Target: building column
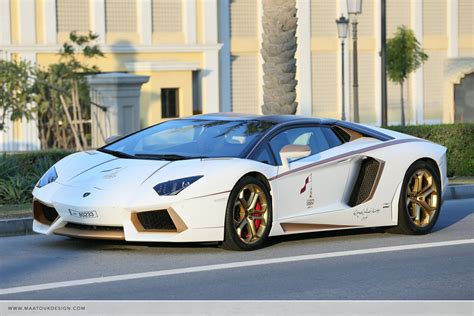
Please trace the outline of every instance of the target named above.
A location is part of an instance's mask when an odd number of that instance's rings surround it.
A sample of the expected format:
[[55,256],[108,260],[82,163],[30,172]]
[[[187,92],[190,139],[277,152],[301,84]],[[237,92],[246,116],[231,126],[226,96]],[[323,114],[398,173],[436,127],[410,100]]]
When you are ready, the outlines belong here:
[[[412,116],[414,120],[414,124],[424,124],[424,101],[423,72],[423,65],[414,72],[411,76],[411,82],[410,86],[412,93],[411,107],[413,112],[412,111]],[[416,37],[423,47],[423,2],[419,0],[412,0],[411,5],[411,25]]]
[[[24,0],[22,1],[18,1],[18,7],[20,15],[19,18],[19,37],[21,45],[36,45],[36,13],[35,0]],[[39,141],[37,125],[35,120],[29,120],[23,119],[12,123],[14,132],[19,139],[14,139],[16,150],[26,150],[39,149]],[[21,53],[21,59],[30,62],[33,66],[36,62],[36,52]],[[28,108],[32,106],[32,104],[27,104]]]
[[45,44],[57,44],[57,31],[56,4],[56,0],[43,0],[43,11],[44,21],[43,32],[44,32],[43,36]]
[[105,9],[105,0],[90,0],[90,27],[93,32],[99,35],[97,42],[100,44],[104,44],[106,41],[106,27],[105,22],[106,24]]
[[[1,28],[0,37],[0,46],[9,45],[11,44],[11,32],[10,9],[10,0],[0,0],[0,30]],[[5,54],[6,56],[6,52],[1,52],[3,53],[0,57],[1,58],[5,58],[7,57],[2,55]]]
[[22,1],[18,1],[18,7],[20,14],[19,28],[20,30],[20,43],[24,45],[32,45],[36,44],[36,15],[35,0],[24,0]]
[[311,116],[312,114],[312,81],[311,44],[311,4],[309,0],[297,0],[297,15],[298,19],[297,38],[297,50],[296,54],[297,62],[297,72],[298,76],[297,95],[298,108],[297,113],[302,115]]
[[219,67],[220,73],[220,110],[224,112],[228,112],[232,111],[231,86],[231,65],[230,42],[230,0],[221,0],[219,3],[219,39],[223,46],[220,51],[219,56],[220,63]]
[[458,57],[459,53],[458,46],[458,23],[459,25],[458,16],[458,0],[451,0],[447,2],[447,24],[448,46],[448,58],[454,58]]
[[152,45],[152,0],[142,0],[137,2],[137,30],[140,38],[139,40],[140,44],[145,45]]
[[[200,72],[200,78],[202,82],[203,100],[202,104],[203,108],[203,113],[211,113],[220,111],[219,93],[220,89],[219,84],[219,49],[206,49],[204,52],[203,68]],[[202,12],[203,16],[202,19],[204,27],[203,41],[205,45],[218,45],[218,5],[217,0],[207,0],[202,3],[203,8]]]
[[196,31],[197,27],[196,14],[196,0],[188,0],[183,2],[183,28],[185,35],[185,39],[187,44],[195,44],[197,37]]

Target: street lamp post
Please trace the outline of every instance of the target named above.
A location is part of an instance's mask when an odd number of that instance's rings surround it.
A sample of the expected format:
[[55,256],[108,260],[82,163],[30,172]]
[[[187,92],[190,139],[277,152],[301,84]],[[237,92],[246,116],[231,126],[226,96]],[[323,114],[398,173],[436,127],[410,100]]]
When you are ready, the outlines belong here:
[[357,28],[358,24],[357,20],[357,16],[362,13],[362,0],[347,0],[347,5],[348,13],[350,17],[352,26],[353,44],[353,88],[354,114],[353,118],[355,122],[359,122],[359,111],[358,76],[358,62],[357,39]]
[[381,103],[382,107],[381,112],[381,123],[382,127],[386,127],[388,124],[387,101],[387,88],[386,59],[386,4],[386,0],[381,0],[381,82],[381,99],[382,97]]
[[344,44],[346,37],[347,39],[348,24],[349,20],[343,16],[342,17],[342,14],[340,18],[336,20],[338,35],[338,36],[341,40],[341,44],[342,76],[342,105],[341,118],[343,121],[346,120],[345,107],[345,74],[344,51]]

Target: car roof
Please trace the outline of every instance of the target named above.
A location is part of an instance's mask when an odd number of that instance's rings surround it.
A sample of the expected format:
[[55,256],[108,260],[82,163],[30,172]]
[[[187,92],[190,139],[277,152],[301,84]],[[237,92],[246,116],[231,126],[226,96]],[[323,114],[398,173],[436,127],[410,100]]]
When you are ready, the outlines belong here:
[[285,123],[290,122],[298,122],[302,123],[304,122],[320,124],[333,124],[338,121],[334,119],[317,118],[298,115],[261,115],[243,114],[231,112],[219,112],[217,113],[205,114],[192,116],[191,118],[207,120],[239,121],[252,120],[271,122],[277,124]]

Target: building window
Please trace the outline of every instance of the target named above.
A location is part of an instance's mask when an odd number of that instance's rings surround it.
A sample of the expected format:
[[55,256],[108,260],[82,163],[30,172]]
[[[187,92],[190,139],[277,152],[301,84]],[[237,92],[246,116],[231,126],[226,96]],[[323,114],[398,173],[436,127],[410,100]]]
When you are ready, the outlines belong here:
[[152,5],[153,33],[165,32],[163,33],[172,32],[182,32],[182,1],[170,0],[153,0]]
[[66,32],[68,33],[72,31],[85,32],[89,31],[90,28],[89,23],[89,1],[65,0],[57,0],[56,4],[57,10],[57,32]]
[[179,93],[178,95],[179,89],[177,88],[162,88],[161,91],[162,116],[162,118],[174,118],[179,116]]
[[105,4],[106,12],[106,32],[136,32],[136,9],[137,3],[133,0],[106,0]]

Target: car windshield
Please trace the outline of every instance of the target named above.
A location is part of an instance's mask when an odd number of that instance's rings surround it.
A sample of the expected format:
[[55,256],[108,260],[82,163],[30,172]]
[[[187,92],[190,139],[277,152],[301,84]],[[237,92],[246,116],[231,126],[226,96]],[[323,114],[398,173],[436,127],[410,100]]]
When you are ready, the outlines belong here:
[[227,121],[188,119],[180,119],[165,122],[143,130],[98,149],[119,157],[128,158],[160,159],[169,160],[216,157],[240,157],[245,151],[256,143],[263,133],[275,124],[271,122],[254,120],[240,121]]

